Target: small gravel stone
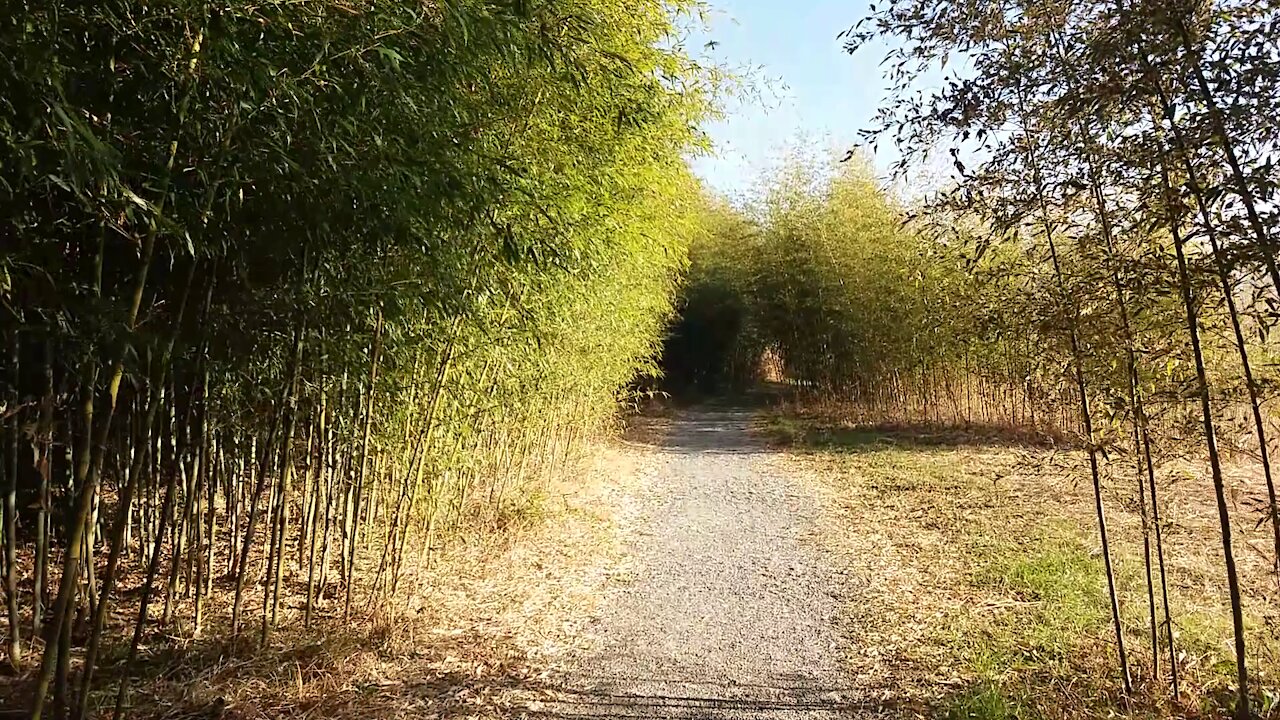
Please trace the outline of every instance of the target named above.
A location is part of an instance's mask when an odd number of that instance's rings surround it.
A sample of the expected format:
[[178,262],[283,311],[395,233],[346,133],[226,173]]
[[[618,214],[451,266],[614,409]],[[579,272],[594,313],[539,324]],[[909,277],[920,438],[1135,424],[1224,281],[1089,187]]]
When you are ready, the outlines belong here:
[[834,626],[838,603],[835,580],[815,547],[802,540],[818,519],[817,498],[771,466],[769,452],[751,435],[749,409],[710,408],[676,415],[660,448],[656,473],[641,524],[629,538],[636,571],[616,583],[591,625],[592,647],[573,662],[550,702],[544,701],[525,715],[552,718],[835,718],[853,715],[841,667],[841,640]]

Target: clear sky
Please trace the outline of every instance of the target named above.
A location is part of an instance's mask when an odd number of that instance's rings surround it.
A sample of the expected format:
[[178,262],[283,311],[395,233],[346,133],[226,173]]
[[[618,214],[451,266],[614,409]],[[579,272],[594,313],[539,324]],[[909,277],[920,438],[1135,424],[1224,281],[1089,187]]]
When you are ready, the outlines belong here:
[[[704,53],[734,68],[752,68],[762,90],[760,100],[731,103],[727,118],[708,128],[717,146],[717,156],[695,159],[694,169],[717,190],[731,194],[747,189],[783,147],[798,140],[839,152],[858,144],[857,130],[866,126],[884,96],[884,83],[879,65],[886,49],[883,45],[865,47],[852,56],[844,51],[838,34],[855,23],[868,10],[864,0],[709,0],[713,9],[707,39],[718,44]],[[882,147],[875,163],[883,176],[894,157],[892,149]]]

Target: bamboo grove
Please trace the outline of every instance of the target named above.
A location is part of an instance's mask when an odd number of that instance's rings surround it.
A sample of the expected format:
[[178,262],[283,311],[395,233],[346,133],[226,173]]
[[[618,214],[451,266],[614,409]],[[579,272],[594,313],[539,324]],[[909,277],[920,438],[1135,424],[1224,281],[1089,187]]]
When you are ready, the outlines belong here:
[[[1272,466],[1275,308],[1280,291],[1274,228],[1276,37],[1280,6],[1249,2],[924,2],[890,0],[847,33],[851,53],[874,37],[901,41],[885,60],[894,91],[867,139],[896,143],[908,165],[931,151],[946,150],[956,171],[956,184],[924,205],[919,224],[934,242],[952,246],[972,276],[987,275],[1014,293],[998,329],[1007,342],[1024,343],[1052,373],[1079,418],[1071,425],[1083,440],[1110,600],[1118,683],[1128,695],[1137,681],[1164,682],[1175,697],[1179,695],[1179,662],[1169,600],[1160,500],[1161,463],[1189,453],[1205,469],[1198,477],[1212,487],[1221,549],[1223,591],[1230,608],[1236,718],[1260,712],[1258,677],[1251,677],[1238,559],[1241,553],[1264,552],[1273,573],[1280,558],[1280,526]],[[1139,633],[1125,632],[1117,599],[1107,519],[1103,484],[1120,486],[1143,521],[1147,622]],[[1256,524],[1270,528],[1271,546],[1258,550],[1234,539],[1232,529]],[[917,91],[917,78],[953,66],[938,90]],[[1243,498],[1232,490],[1255,467],[1258,480]]]
[[[1280,293],[1275,222],[1279,5],[1268,2],[1006,2],[887,0],[842,35],[849,52],[868,52],[871,41],[892,45],[884,62],[891,92],[864,140],[898,147],[900,172],[917,172],[939,156],[953,172],[943,189],[909,202],[889,198],[857,155],[829,164],[791,158],[747,198],[712,209],[707,233],[694,247],[682,319],[668,345],[673,381],[707,388],[749,381],[766,368],[822,399],[839,398],[860,421],[995,424],[1076,437],[1083,452],[1083,480],[1091,485],[1110,607],[1118,690],[1196,702],[1184,692],[1171,589],[1161,497],[1182,462],[1204,468],[1195,479],[1211,491],[1220,544],[1223,604],[1230,610],[1231,711],[1241,719],[1260,711],[1273,678],[1251,673],[1250,633],[1275,632],[1246,619],[1273,616],[1273,607],[1243,608],[1242,582],[1275,586],[1280,543],[1274,468],[1277,309]],[[1141,516],[1145,616],[1140,628],[1125,620],[1117,596],[1107,519],[1124,511]],[[1259,555],[1269,578],[1241,578],[1240,554]],[[1261,549],[1232,536],[1257,525],[1271,537]]]
[[[926,219],[904,228],[905,206],[881,188],[868,161],[856,155],[836,163],[795,148],[746,198],[712,206],[691,249],[691,270],[681,298],[681,316],[665,348],[668,384],[711,391],[753,383],[763,371],[805,390],[809,403],[835,398],[842,413],[870,422],[972,423],[1063,430],[1075,427],[1068,407],[1074,395],[1057,380],[1057,360],[1034,351],[1044,339],[1034,326],[1018,324],[1031,310],[1036,297],[1019,289],[1017,269],[1006,261],[970,268],[953,244],[920,230]],[[963,228],[963,222],[929,223],[924,230]]]
[[130,684],[163,637],[208,638],[235,649],[268,645],[276,628],[390,612],[417,588],[414,570],[459,531],[492,531],[517,516],[545,480],[570,464],[581,441],[606,426],[632,377],[652,370],[700,196],[684,158],[702,144],[697,125],[709,113],[717,76],[685,55],[680,27],[691,5],[606,0],[273,2],[14,2],[0,13],[0,314],[7,660],[23,680],[14,686],[34,717],[122,716],[137,710]]

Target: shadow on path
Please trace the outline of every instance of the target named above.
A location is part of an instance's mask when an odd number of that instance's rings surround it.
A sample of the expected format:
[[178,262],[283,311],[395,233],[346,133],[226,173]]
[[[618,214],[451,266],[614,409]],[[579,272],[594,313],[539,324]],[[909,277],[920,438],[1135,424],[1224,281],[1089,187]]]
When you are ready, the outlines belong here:
[[1044,432],[976,424],[936,426],[889,423],[848,426],[816,420],[801,425],[786,436],[771,438],[785,446],[789,451],[861,454],[893,449],[948,450],[967,448],[1046,449],[1072,447],[1071,439]]
[[758,406],[721,402],[695,408],[678,410],[669,417],[637,417],[630,421],[624,439],[631,444],[646,446],[664,452],[687,454],[748,454],[766,452],[769,448],[764,439],[753,430],[757,421]]
[[800,676],[782,678],[770,684],[663,677],[597,677],[581,675],[577,678],[584,687],[551,689],[554,699],[547,707],[537,706],[529,708],[527,717],[548,718],[728,718],[837,716],[841,717],[874,715],[901,707],[896,701],[878,702],[853,700],[858,691],[844,687],[829,687]]

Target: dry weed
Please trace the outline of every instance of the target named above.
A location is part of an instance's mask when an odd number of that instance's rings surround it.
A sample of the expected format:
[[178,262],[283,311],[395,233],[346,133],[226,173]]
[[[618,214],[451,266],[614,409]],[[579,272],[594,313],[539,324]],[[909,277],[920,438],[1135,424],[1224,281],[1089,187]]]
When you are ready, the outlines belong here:
[[[900,432],[863,433],[814,453],[800,449],[779,461],[809,481],[824,498],[825,523],[818,541],[846,573],[846,614],[851,674],[865,695],[981,717],[1005,717],[1028,713],[1052,717],[1163,714],[1199,715],[1229,685],[1230,627],[1212,487],[1201,468],[1185,460],[1160,468],[1161,506],[1174,623],[1184,692],[1179,704],[1167,705],[1167,655],[1161,657],[1161,677],[1153,679],[1135,470],[1118,458],[1109,468],[1105,493],[1131,662],[1138,685],[1136,697],[1122,700],[1102,573],[1091,486],[1080,451],[1003,444],[951,434],[939,440]],[[1231,471],[1237,553],[1245,585],[1252,669],[1262,694],[1276,685],[1280,639],[1276,631],[1276,578],[1269,569],[1267,528],[1257,526],[1261,481],[1251,465],[1239,459]]]

